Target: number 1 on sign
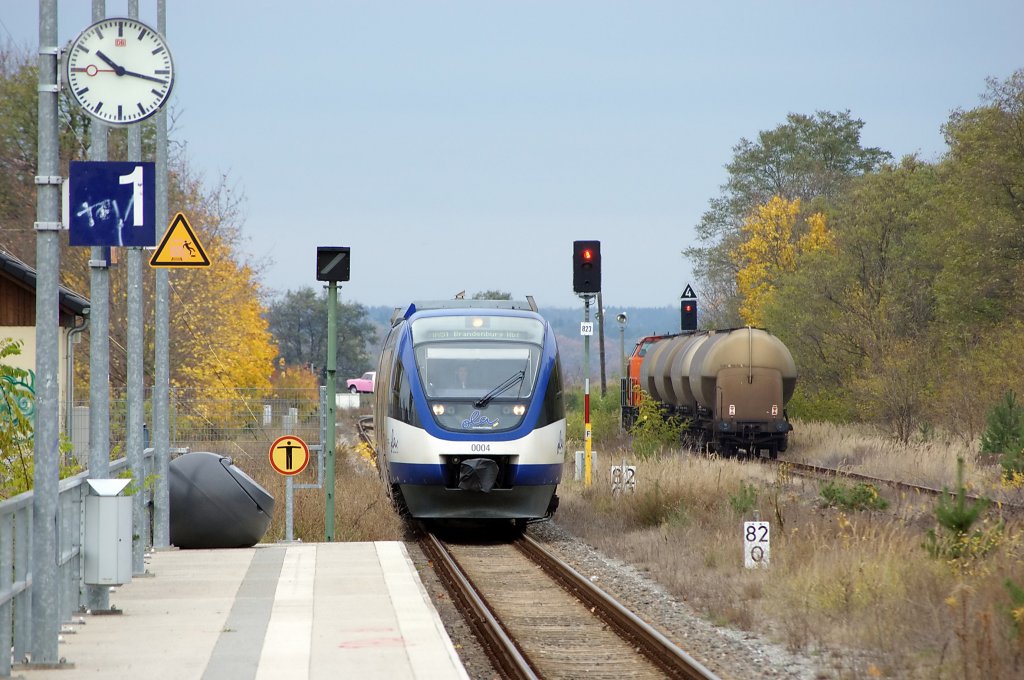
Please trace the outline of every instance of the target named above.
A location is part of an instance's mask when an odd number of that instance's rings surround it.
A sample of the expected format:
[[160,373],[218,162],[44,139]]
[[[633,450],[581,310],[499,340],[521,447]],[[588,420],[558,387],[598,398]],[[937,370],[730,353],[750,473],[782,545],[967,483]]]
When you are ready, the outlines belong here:
[[133,171],[129,174],[119,176],[119,183],[123,185],[126,184],[133,184],[133,189],[132,198],[129,206],[132,210],[133,214],[133,226],[143,226],[144,222],[143,169],[141,165],[135,167]]

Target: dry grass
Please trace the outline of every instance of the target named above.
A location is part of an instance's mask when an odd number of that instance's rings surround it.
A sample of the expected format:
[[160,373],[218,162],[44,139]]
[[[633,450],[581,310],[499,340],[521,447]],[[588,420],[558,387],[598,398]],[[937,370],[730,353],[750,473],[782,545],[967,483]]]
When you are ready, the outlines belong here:
[[[403,540],[405,527],[393,510],[376,469],[355,443],[355,421],[361,413],[340,411],[337,416],[339,437],[336,445],[334,541]],[[268,462],[268,454],[262,444],[244,445],[233,443],[221,453],[232,456],[236,464],[275,497],[274,517],[262,542],[284,541],[286,537],[286,477],[273,471]],[[325,490],[321,488],[293,488],[293,538],[307,542],[323,541],[325,536]],[[294,486],[317,483],[316,454],[306,469],[293,479]],[[315,434],[307,440],[316,441],[320,435]]]
[[[785,467],[701,457],[669,450],[651,460],[637,461],[630,453],[628,439],[621,435],[594,443],[599,456],[591,488],[573,480],[572,442],[559,494],[563,500],[555,521],[607,553],[636,565],[715,622],[736,628],[759,631],[793,648],[819,654],[833,678],[1007,678],[1024,676],[1024,603],[1018,603],[1020,623],[1015,627],[1007,580],[1024,587],[1024,541],[1019,523],[987,531],[995,548],[964,560],[934,560],[923,547],[927,530],[936,528],[934,498],[900,498],[883,489],[890,505],[886,511],[852,512],[825,507],[820,499],[820,483],[788,474]],[[955,487],[957,457],[965,456],[967,482],[979,493],[998,488],[998,467],[977,463],[976,448],[930,439],[900,447],[871,430],[798,422],[787,458],[828,465],[842,465],[853,471],[936,486]],[[355,413],[343,420],[337,460],[335,540],[402,540],[404,529],[389,505],[376,472],[351,442]],[[298,488],[295,493],[295,537],[305,541],[324,540],[324,491]],[[754,518],[754,512],[773,526],[770,568],[749,571],[743,567],[742,522]],[[265,451],[231,454],[255,464],[241,466],[276,496],[277,508],[266,541],[284,539],[284,478],[263,464]],[[608,467],[624,460],[638,467],[636,494],[612,495]]]
[[[624,449],[606,454],[589,489],[571,480],[560,488],[562,504],[555,520],[609,554],[634,563],[717,622],[734,627],[759,630],[794,648],[814,651],[829,659],[834,677],[965,678],[1012,678],[1024,674],[1024,618],[1015,627],[1006,579],[1024,587],[1024,544],[1020,523],[987,532],[996,548],[961,560],[934,560],[923,547],[927,529],[936,527],[933,499],[888,498],[892,504],[885,512],[848,512],[822,506],[819,483],[788,475],[784,466],[703,458],[677,452],[644,462],[629,461],[638,467],[636,494],[612,496],[605,462],[630,456]],[[927,441],[900,448],[871,432],[833,426],[799,424],[788,457],[820,464],[841,464],[862,473],[955,487],[956,461],[963,449]],[[771,567],[763,571],[743,568],[742,521],[752,519],[754,511],[772,526]],[[976,490],[998,485],[998,470],[975,465],[971,456],[967,476]],[[749,510],[739,512],[744,496],[757,496]],[[569,463],[565,479],[574,477]]]

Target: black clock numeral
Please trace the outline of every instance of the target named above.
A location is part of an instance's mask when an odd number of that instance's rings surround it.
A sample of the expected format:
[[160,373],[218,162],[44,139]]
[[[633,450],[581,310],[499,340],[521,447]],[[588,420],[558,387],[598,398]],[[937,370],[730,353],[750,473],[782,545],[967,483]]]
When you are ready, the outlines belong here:
[[99,40],[103,40],[104,36],[101,28],[97,27],[96,29],[96,33],[97,37]]
[[171,72],[170,71],[169,69],[158,69],[154,72],[158,75],[167,75]]
[[161,53],[165,50],[163,47],[159,47],[153,50],[152,50],[151,54],[156,55]]
[[142,29],[139,34],[137,38],[137,40],[141,41],[146,36],[148,32],[146,29]]
[[122,22],[118,22],[117,25],[117,33],[118,37],[123,37],[124,27],[124,23]]
[[146,111],[141,102],[139,102],[138,104],[137,102],[137,107],[141,115],[145,115]]
[[93,109],[94,113],[99,113],[103,105],[103,101],[98,101]]
[[123,118],[122,106],[118,104],[117,113],[117,120],[122,120]]
[[80,97],[89,91],[89,87],[84,87],[76,91],[76,95]]

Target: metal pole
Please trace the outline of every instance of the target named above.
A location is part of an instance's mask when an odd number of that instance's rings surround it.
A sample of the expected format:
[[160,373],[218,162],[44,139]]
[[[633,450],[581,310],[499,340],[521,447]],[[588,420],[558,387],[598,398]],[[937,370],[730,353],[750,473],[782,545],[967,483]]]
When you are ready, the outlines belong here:
[[[169,355],[169,273],[166,267],[159,267],[155,274],[155,343],[153,402],[155,464],[154,515],[154,547],[165,548],[170,546],[169,527]],[[165,107],[156,114],[156,225],[168,225],[168,146],[167,113]],[[157,30],[166,37],[166,0],[157,0]]]
[[621,377],[627,377],[626,370],[625,348],[624,343],[624,338],[625,324],[620,322],[620,372]]
[[604,330],[605,311],[603,303],[603,296],[600,290],[597,294],[597,310],[596,314],[598,323],[599,339],[600,372],[601,380],[601,397],[605,397],[607,392],[606,375],[605,335]]
[[327,415],[326,438],[324,442],[326,457],[325,489],[326,495],[325,518],[325,541],[330,542],[334,540],[335,528],[335,450],[336,428],[336,377],[337,355],[337,281],[329,281],[328,286],[327,372],[326,378],[327,388]]
[[[294,479],[293,475],[286,476],[286,496],[285,539],[288,543],[294,541]],[[293,434],[295,423],[290,411],[282,416],[284,425],[283,430],[286,435]]]
[[[585,486],[590,486],[592,482],[592,449],[590,411],[590,334],[584,336],[584,441],[585,453],[584,457],[585,463]],[[585,309],[584,323],[589,323],[589,311],[591,295],[584,295]]]
[[34,491],[32,505],[32,645],[32,663],[54,664],[58,661],[59,609],[58,605],[57,520],[59,469],[58,427],[59,423],[59,282],[60,178],[58,122],[58,65],[57,0],[39,0],[38,106],[38,160],[36,221],[34,225],[37,237],[36,332],[36,380],[34,438]]
[[[133,576],[145,573],[144,554],[149,525],[145,520],[144,460],[143,455],[144,394],[143,279],[143,253],[140,247],[129,247],[127,256],[128,264],[127,305],[127,456],[135,492],[133,496],[133,531],[132,559]],[[128,161],[141,161],[141,129],[137,124],[130,128],[128,135]],[[128,13],[129,18],[138,18],[138,0],[129,0]]]
[[[109,426],[110,402],[109,369],[109,272],[107,259],[109,250],[102,247],[92,247],[90,253],[90,351],[89,444],[88,469],[90,478],[104,479],[109,476]],[[91,119],[90,124],[91,138],[89,152],[89,161],[108,161],[108,126]],[[109,587],[88,585],[85,593],[86,607],[91,611],[109,610]],[[105,0],[92,0],[92,22],[105,19]]]

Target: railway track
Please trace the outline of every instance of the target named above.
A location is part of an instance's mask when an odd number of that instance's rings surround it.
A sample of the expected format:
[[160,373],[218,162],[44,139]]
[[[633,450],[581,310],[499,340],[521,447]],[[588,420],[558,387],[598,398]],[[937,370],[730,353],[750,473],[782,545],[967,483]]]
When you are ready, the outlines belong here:
[[485,647],[498,672],[509,678],[662,678],[709,679],[717,677],[663,636],[526,535],[512,542],[470,543],[447,542],[428,532],[421,539],[421,545]]
[[357,434],[360,440],[372,447],[374,446],[373,435],[374,429],[373,420],[373,416],[360,416],[357,421],[356,425],[357,429]]
[[[899,492],[938,497],[946,493],[956,493],[951,491],[895,480],[878,478],[858,473],[793,461],[779,460],[772,463],[786,466],[789,471],[805,476],[819,478],[841,478],[878,486],[886,486]],[[1024,517],[1024,505],[1010,501],[987,499],[998,505],[1001,510],[1019,517]],[[976,501],[983,500],[981,496],[969,493],[964,495],[968,501]]]

